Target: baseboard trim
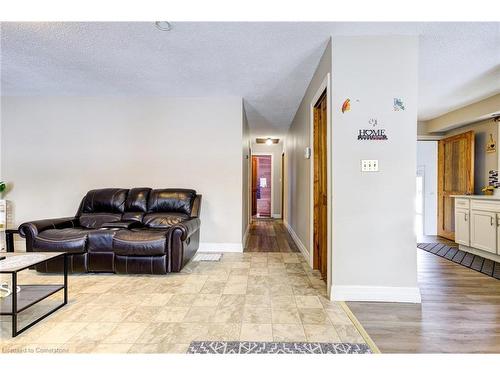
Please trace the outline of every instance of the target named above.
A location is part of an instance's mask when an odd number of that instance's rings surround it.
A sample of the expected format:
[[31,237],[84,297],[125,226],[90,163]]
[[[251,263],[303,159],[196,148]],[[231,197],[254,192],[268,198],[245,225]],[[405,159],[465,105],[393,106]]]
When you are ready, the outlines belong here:
[[333,285],[331,289],[331,300],[338,301],[355,301],[378,302],[396,302],[417,303],[421,303],[421,297],[419,287],[396,287],[374,286],[367,286],[349,285],[337,286]]
[[310,257],[309,252],[293,229],[288,223],[288,222],[284,220],[283,222],[286,228],[297,246],[308,263],[309,263],[310,259]]
[[500,263],[500,255],[493,254],[482,250],[459,244],[458,248],[463,251],[466,252],[470,253],[474,255],[480,256],[486,259],[487,259]]
[[204,242],[200,243],[198,251],[207,252],[239,252],[239,253],[243,252],[243,244],[241,243],[213,243]]

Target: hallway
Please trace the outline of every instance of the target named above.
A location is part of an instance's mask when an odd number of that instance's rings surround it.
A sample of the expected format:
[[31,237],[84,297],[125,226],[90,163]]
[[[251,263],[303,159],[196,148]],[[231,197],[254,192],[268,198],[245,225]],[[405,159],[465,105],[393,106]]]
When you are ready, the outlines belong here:
[[269,219],[252,219],[249,230],[247,242],[244,251],[247,252],[275,252],[288,253],[293,252],[297,253],[299,251],[292,238],[281,220]]

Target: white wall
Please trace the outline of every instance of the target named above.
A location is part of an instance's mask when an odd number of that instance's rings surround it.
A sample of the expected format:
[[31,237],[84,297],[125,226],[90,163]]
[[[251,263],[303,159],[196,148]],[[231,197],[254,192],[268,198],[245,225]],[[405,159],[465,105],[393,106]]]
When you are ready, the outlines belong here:
[[282,140],[277,144],[270,145],[262,144],[257,144],[254,142],[252,142],[252,154],[261,154],[272,155],[272,179],[271,183],[272,191],[272,217],[281,218],[282,185],[282,169],[281,162],[283,150],[283,145]]
[[250,192],[251,186],[251,145],[249,125],[244,107],[242,113],[243,121],[242,153],[242,225],[243,245],[245,245],[246,237],[248,234],[251,212]]
[[242,99],[238,97],[219,98],[99,97],[2,97],[1,125],[2,129],[2,177],[13,184],[13,188],[6,198],[14,201],[16,225],[28,220],[74,215],[81,199],[89,189],[108,187],[130,187],[147,186],[155,188],[170,187],[193,188],[203,195],[201,221],[201,249],[241,250],[242,234]]
[[[416,244],[414,228],[416,185],[415,180],[416,162],[417,84],[418,41],[416,37],[385,36],[381,37],[334,37],[332,43],[332,146],[333,170],[332,297],[337,300],[371,300],[420,302],[420,296],[417,283]],[[380,128],[385,128],[389,141],[357,141],[358,130],[373,127],[367,122],[372,118],[377,118]],[[379,172],[363,173],[359,170],[361,159],[379,159]],[[393,110],[393,98],[402,98],[407,110],[397,112]],[[351,110],[345,113],[340,112],[345,98],[351,98]]]
[[332,55],[331,42],[329,42],[301,102],[285,139],[285,205],[285,222],[302,252],[306,254],[306,259],[309,259],[311,235],[310,216],[310,200],[311,196],[310,181],[310,175],[312,160],[304,158],[304,151],[306,147],[312,147],[311,139],[310,108],[311,102],[324,80],[331,71]]
[[417,168],[423,167],[424,173],[424,235],[437,235],[437,165],[438,141],[417,141]]

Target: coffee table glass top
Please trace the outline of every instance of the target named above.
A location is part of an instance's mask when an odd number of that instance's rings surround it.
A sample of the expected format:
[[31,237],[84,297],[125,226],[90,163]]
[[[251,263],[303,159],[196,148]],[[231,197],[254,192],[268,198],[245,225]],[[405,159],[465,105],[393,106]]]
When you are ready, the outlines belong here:
[[33,253],[27,252],[25,253],[1,253],[1,255],[6,257],[6,259],[0,261],[0,273],[8,273],[17,272],[37,264],[57,257],[64,253],[60,252],[53,252]]

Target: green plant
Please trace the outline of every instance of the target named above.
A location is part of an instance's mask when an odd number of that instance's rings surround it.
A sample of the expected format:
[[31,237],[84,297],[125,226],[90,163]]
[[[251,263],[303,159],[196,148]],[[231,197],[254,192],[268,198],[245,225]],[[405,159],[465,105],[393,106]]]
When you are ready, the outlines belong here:
[[0,181],[0,193],[2,193],[6,188],[6,183],[4,181]]

